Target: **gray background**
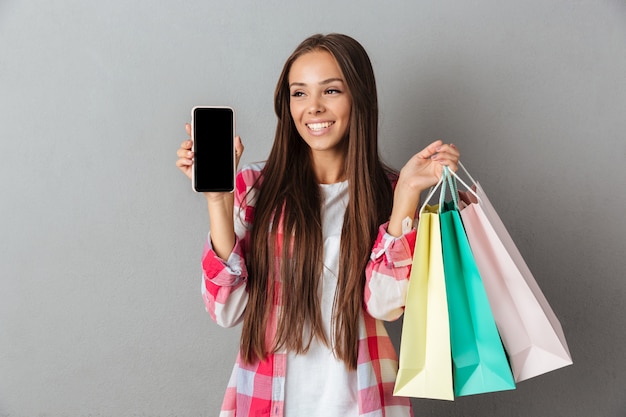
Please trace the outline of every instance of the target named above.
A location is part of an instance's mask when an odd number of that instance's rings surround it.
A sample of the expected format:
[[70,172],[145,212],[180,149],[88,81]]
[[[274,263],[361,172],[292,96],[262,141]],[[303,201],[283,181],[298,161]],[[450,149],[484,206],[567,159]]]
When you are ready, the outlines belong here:
[[[155,1],[1,0],[0,11],[0,416],[216,416],[236,353],[239,329],[220,329],[209,320],[200,297],[200,257],[208,223],[204,202],[173,164],[193,104],[226,104],[238,109],[238,129],[247,147],[243,162],[265,159],[272,141],[275,123],[272,101],[273,89],[284,60],[302,38],[317,32],[343,32],[358,38],[370,53],[376,71],[381,104],[381,145],[385,160],[399,169],[410,155],[438,137],[459,145],[466,165],[483,184],[564,326],[575,365],[519,384],[516,391],[460,398],[455,403],[415,399],[415,416],[626,416],[625,252],[626,106],[626,4],[622,1],[502,0],[341,1]],[[390,326],[396,344],[399,338],[399,322]]]

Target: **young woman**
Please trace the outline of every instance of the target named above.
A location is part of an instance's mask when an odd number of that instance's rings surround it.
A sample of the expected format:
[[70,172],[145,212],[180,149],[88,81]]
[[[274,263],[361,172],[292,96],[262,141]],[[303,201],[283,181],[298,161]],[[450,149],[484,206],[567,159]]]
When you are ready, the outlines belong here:
[[[210,233],[202,259],[204,301],[212,319],[226,328],[243,322],[240,349],[222,407],[222,416],[407,416],[411,414],[409,399],[392,396],[397,369],[397,356],[381,320],[395,320],[402,314],[416,234],[412,226],[421,191],[437,183],[445,164],[455,171],[459,153],[455,147],[437,140],[412,157],[398,174],[382,165],[377,147],[378,111],[375,77],[367,53],[357,41],[343,34],[315,35],[303,41],[286,61],[275,92],[275,109],[278,119],[274,144],[266,162],[246,166],[238,172],[235,193],[206,193],[210,220]],[[177,166],[189,177],[193,161],[190,140],[185,140],[178,151]],[[244,147],[236,137],[236,154],[239,159]]]

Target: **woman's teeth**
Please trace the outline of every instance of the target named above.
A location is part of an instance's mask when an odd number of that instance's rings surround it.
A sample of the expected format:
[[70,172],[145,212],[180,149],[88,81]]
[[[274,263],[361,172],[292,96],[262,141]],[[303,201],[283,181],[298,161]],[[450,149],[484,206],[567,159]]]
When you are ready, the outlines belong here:
[[321,130],[329,127],[335,122],[324,122],[322,123],[315,123],[307,124],[308,128],[315,131],[317,130]]

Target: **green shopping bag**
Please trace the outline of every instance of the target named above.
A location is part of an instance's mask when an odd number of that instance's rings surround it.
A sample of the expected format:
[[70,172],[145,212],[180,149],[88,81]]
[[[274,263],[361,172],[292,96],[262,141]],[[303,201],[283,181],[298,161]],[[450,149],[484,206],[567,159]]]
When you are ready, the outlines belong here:
[[451,347],[453,362],[455,395],[460,396],[514,389],[515,385],[511,370],[494,320],[485,289],[468,242],[458,209],[458,196],[454,179],[446,167],[444,171],[444,184],[451,188],[452,201],[445,202],[445,187],[443,187],[440,199],[440,222],[444,267],[450,324]]

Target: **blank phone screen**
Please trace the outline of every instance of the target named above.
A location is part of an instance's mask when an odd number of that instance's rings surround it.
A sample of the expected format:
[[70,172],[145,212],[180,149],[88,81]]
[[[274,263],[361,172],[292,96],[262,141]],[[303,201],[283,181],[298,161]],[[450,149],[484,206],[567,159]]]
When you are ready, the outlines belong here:
[[193,110],[194,166],[194,187],[197,192],[220,191],[232,191],[234,187],[234,113],[232,109],[219,107],[198,107]]

